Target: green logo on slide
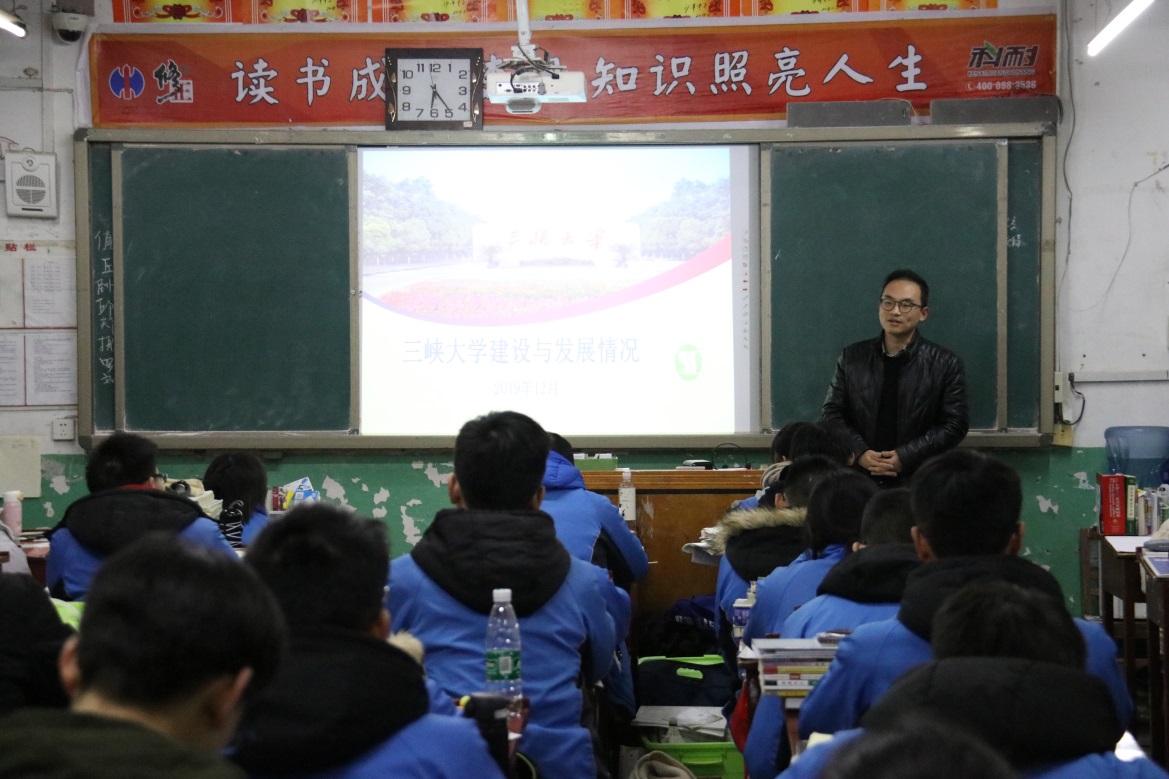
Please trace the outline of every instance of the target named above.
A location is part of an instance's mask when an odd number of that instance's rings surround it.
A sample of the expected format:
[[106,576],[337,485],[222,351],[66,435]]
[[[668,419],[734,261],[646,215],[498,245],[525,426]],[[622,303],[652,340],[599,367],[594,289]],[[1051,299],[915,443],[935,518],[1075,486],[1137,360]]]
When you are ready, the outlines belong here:
[[691,345],[687,344],[680,347],[676,352],[674,358],[675,369],[679,377],[685,381],[692,381],[700,375],[702,368],[702,357],[698,349]]

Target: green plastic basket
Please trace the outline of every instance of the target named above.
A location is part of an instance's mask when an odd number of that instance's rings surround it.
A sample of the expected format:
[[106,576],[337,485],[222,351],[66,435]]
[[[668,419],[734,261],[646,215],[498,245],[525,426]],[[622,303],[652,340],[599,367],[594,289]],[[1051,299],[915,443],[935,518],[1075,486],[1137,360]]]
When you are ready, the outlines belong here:
[[743,779],[745,774],[743,757],[733,742],[656,743],[643,738],[643,743],[647,751],[660,751],[679,761],[692,771],[698,779]]

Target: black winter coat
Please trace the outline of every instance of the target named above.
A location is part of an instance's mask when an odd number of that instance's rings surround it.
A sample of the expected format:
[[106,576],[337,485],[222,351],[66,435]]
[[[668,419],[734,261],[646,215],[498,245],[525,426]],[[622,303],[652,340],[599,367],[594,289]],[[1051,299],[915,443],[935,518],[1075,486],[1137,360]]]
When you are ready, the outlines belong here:
[[[897,453],[902,465],[902,478],[906,479],[928,458],[957,446],[969,429],[964,368],[961,359],[952,352],[925,339],[918,332],[907,347],[898,387]],[[845,348],[838,360],[835,373],[822,407],[822,419],[842,422],[849,431],[854,454],[858,456],[873,446],[868,442],[875,441],[878,409],[884,378],[882,336],[858,342]]]

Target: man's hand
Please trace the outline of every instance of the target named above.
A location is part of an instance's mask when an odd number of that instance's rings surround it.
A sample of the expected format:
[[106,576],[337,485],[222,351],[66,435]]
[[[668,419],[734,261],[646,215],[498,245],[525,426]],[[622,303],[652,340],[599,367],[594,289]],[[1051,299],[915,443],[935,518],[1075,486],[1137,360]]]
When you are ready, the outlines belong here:
[[867,450],[859,457],[858,464],[874,476],[894,476],[901,472],[902,466],[896,451],[877,452],[873,450]]

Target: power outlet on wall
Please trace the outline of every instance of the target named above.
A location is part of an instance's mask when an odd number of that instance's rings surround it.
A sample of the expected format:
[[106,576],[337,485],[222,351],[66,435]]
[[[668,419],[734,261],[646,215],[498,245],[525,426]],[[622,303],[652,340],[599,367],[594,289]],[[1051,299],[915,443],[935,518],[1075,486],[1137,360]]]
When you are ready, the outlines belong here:
[[75,418],[68,417],[53,420],[51,430],[51,438],[55,441],[73,441],[75,437]]

